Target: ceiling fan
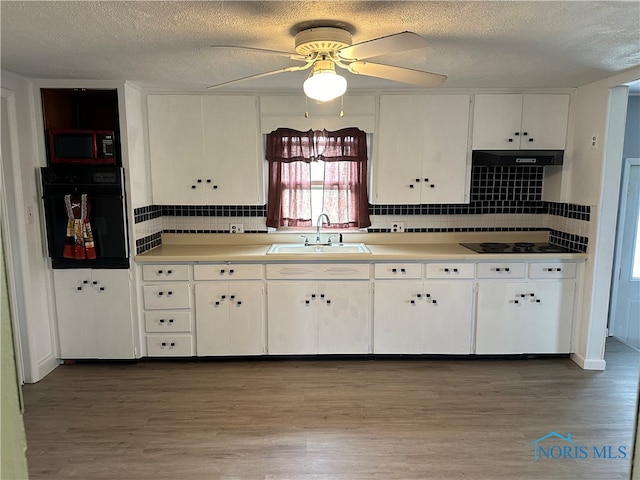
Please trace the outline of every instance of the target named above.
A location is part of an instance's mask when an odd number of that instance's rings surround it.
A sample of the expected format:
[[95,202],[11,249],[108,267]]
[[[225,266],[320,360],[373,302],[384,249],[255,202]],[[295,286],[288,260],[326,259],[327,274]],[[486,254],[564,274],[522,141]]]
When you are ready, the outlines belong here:
[[286,67],[276,70],[257,74],[224,82],[206,88],[213,89],[248,80],[283,73],[311,69],[310,75],[304,83],[303,88],[307,96],[319,101],[329,101],[343,95],[346,90],[347,80],[336,73],[335,67],[343,68],[353,74],[358,74],[406,83],[426,87],[438,87],[446,80],[447,76],[418,70],[364,61],[369,58],[402,51],[426,47],[428,43],[424,38],[412,32],[407,31],[358,43],[353,45],[350,31],[337,27],[317,27],[302,30],[295,35],[295,53],[249,47],[229,45],[212,45],[213,48],[236,48],[283,56],[305,64]]

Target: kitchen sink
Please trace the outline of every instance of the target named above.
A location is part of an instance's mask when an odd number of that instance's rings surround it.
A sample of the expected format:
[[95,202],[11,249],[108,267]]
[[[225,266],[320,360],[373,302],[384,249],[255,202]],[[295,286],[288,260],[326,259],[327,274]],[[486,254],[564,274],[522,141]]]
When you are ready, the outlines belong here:
[[363,253],[370,254],[371,252],[364,243],[336,243],[328,245],[307,244],[273,244],[266,253],[269,254],[344,254]]

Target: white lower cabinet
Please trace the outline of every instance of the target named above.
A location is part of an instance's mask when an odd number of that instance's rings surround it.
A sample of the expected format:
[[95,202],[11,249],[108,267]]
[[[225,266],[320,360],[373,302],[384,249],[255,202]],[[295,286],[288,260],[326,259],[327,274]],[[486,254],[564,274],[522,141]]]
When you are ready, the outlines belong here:
[[264,321],[263,283],[259,281],[239,282],[209,282],[197,283],[195,289],[196,337],[197,356],[240,355],[260,355],[265,352],[263,339]]
[[366,354],[369,350],[369,328],[370,298],[368,281],[277,281],[268,283],[268,346],[270,354]]
[[143,265],[142,272],[144,281],[154,283],[146,283],[142,286],[144,310],[144,321],[146,340],[147,355],[151,357],[181,357],[194,355],[193,323],[192,308],[192,287],[190,283],[190,265],[184,264],[178,265]]
[[476,354],[521,354],[570,353],[575,291],[575,279],[553,280],[553,278],[561,278],[568,271],[570,276],[575,274],[575,264],[559,264],[543,274],[536,264],[530,264],[529,269],[529,277],[536,280],[510,282],[482,280],[478,282],[476,335]]
[[119,359],[134,358],[134,333],[132,316],[129,270],[58,269],[53,271],[61,358],[66,359],[82,359],[86,358],[109,359]]
[[470,354],[473,304],[473,282],[469,281],[376,281],[374,293],[374,353],[382,354]]

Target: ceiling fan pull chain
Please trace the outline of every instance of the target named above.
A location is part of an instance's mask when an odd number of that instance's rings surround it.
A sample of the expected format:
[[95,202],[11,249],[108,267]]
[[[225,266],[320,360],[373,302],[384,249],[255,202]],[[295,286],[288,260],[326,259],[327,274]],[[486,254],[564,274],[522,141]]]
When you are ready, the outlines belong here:
[[307,118],[309,117],[308,106],[308,98],[305,94],[305,108],[304,117]]
[[344,95],[342,95],[341,98],[341,102],[340,117],[344,117]]

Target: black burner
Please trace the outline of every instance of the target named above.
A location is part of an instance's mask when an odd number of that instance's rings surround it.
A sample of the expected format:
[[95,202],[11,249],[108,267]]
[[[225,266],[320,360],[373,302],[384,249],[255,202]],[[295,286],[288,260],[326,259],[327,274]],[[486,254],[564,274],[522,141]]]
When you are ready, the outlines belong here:
[[568,253],[572,251],[560,246],[547,243],[519,242],[510,243],[490,242],[485,242],[481,243],[462,243],[459,244],[479,253],[498,253],[502,254],[515,253]]

